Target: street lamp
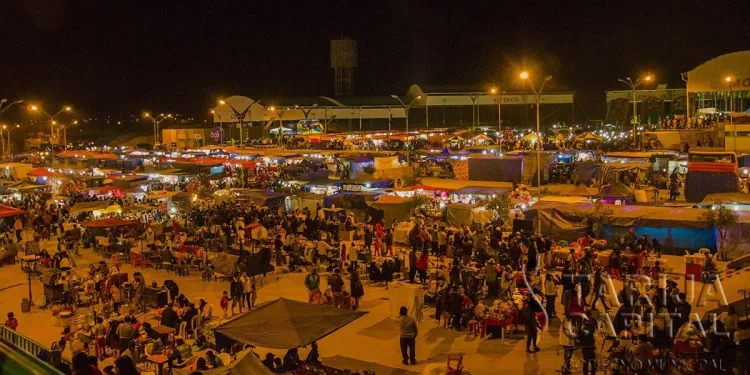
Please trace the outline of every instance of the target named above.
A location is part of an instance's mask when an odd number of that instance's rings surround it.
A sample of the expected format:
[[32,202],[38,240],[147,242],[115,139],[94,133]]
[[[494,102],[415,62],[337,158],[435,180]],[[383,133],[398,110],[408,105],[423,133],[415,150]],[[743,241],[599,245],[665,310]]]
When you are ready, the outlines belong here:
[[174,116],[172,114],[168,114],[160,113],[158,116],[154,117],[148,112],[143,113],[143,117],[151,120],[153,124],[154,130],[154,145],[159,144],[159,129],[161,122],[169,118],[171,118]]
[[409,112],[412,105],[415,101],[421,99],[422,97],[421,95],[416,97],[407,105],[402,101],[398,95],[393,94],[391,97],[397,100],[402,106],[404,108],[406,120],[406,133],[407,159],[407,163],[410,167],[411,164],[409,143]]
[[62,128],[63,130],[63,148],[66,148],[67,146],[67,128],[78,124],[78,120],[74,120],[68,124],[59,126],[59,128]]
[[25,100],[17,100],[8,104],[5,103],[9,102],[7,98],[4,98],[0,99],[0,113],[2,113],[12,106],[18,104],[25,102],[23,101]]
[[730,99],[731,101],[729,111],[730,109],[730,126],[732,126],[733,132],[733,139],[734,149],[736,152],[737,134],[737,129],[734,127],[733,122],[734,102],[733,91],[735,79],[731,76],[727,76],[725,79],[728,85],[730,93]]
[[240,129],[239,139],[240,143],[240,147],[242,147],[242,130],[244,119],[246,115],[250,109],[253,104],[258,101],[253,100],[241,111],[238,110],[233,106],[221,98],[218,102],[219,105],[227,105],[233,112],[238,121],[239,121]]
[[639,78],[634,81],[629,77],[627,77],[624,79],[618,79],[618,81],[622,82],[629,86],[632,92],[633,114],[632,122],[633,124],[633,142],[635,147],[637,131],[636,126],[638,123],[637,111],[636,94],[636,88],[641,84],[645,82],[649,82],[653,81],[654,77],[648,73],[645,77]]
[[54,126],[56,123],[55,118],[60,114],[64,112],[72,112],[72,106],[65,106],[53,115],[51,115],[36,105],[31,105],[27,108],[33,112],[39,112],[43,114],[49,118],[50,122],[50,145],[54,144],[52,142],[54,134]]
[[278,115],[280,125],[279,126],[278,140],[280,149],[282,146],[283,123],[282,118],[284,114],[290,108],[281,108],[283,107],[276,108],[275,106],[271,106],[266,108],[269,111],[274,112]]
[[551,74],[545,77],[539,90],[537,91],[533,83],[530,79],[530,75],[527,71],[523,71],[519,75],[521,79],[528,81],[531,87],[535,97],[536,109],[536,117],[537,139],[536,141],[537,155],[536,167],[537,171],[537,186],[541,189],[542,180],[541,177],[541,141],[542,139],[540,129],[540,108],[541,96],[546,82],[552,79]]
[[[1,129],[7,132],[7,154],[8,156],[12,155],[11,149],[10,130],[13,126],[8,126],[4,124]],[[15,128],[20,128],[20,125],[16,124]],[[3,153],[4,154],[6,153],[6,149],[4,146]]]
[[498,104],[498,143],[500,146],[500,151],[502,151],[502,129],[501,108],[502,96],[506,91],[501,91],[494,87],[490,91],[492,95],[496,95],[496,99]]

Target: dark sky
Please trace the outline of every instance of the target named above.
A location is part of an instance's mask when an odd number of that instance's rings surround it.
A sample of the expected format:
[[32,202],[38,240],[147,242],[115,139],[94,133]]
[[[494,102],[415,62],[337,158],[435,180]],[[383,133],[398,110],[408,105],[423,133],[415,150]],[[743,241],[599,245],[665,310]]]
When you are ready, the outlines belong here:
[[454,84],[501,84],[512,92],[522,88],[514,78],[521,66],[528,65],[554,77],[548,89],[577,90],[576,114],[581,118],[601,118],[604,111],[603,89],[620,88],[616,79],[648,71],[656,74],[658,82],[682,86],[680,74],[717,55],[750,48],[750,4],[746,1],[506,1],[433,1],[415,2],[402,0],[262,2],[256,1],[134,1],[12,0],[2,4],[0,15],[0,96],[40,100],[49,108],[69,104],[91,115],[138,113],[142,110],[177,111],[192,115],[204,114],[220,95],[243,94],[252,97],[288,95],[333,95],[333,73],[329,65],[329,40],[344,35],[358,40],[360,57],[355,89],[362,95],[404,94],[411,83]]

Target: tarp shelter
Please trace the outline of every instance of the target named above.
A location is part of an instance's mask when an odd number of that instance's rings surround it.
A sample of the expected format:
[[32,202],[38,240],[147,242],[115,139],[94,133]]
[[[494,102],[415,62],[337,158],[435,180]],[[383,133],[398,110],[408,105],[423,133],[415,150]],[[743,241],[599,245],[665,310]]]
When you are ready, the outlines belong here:
[[616,201],[618,200],[624,203],[631,203],[634,199],[634,193],[632,189],[621,183],[616,184],[608,185],[601,188],[601,190],[594,196],[599,199],[609,201],[606,203],[613,203],[611,201]]
[[102,210],[106,209],[109,205],[107,201],[96,201],[92,202],[79,202],[74,204],[74,205],[70,210],[70,214],[76,214],[84,212],[89,212],[97,210]]
[[[275,373],[264,365],[261,361],[251,349],[247,349],[237,354],[236,359],[230,363],[214,369],[199,371],[203,375],[243,375],[247,374],[260,375],[272,375]],[[171,371],[176,375],[188,375],[194,373],[194,370],[189,366],[184,368],[173,368]]]
[[709,206],[722,204],[729,205],[750,205],[750,194],[737,192],[739,193],[715,193],[709,194],[697,205],[702,206]]
[[445,219],[448,224],[454,226],[462,226],[464,225],[469,226],[476,222],[476,223],[485,224],[492,221],[492,213],[485,209],[474,204],[454,203],[456,204],[451,204],[446,207]]
[[53,175],[54,174],[47,169],[45,168],[36,168],[34,169],[33,169],[27,173],[27,176],[36,177],[52,177]]
[[34,183],[24,180],[9,186],[10,189],[22,192],[35,190],[40,189],[44,189],[47,185]]
[[575,172],[578,181],[584,183],[589,181],[592,179],[597,180],[601,180],[601,169],[604,164],[599,162],[589,161],[584,161],[575,163]]
[[513,182],[519,182],[523,180],[524,165],[524,158],[517,156],[508,156],[504,157],[492,157],[468,158],[469,174],[469,179],[477,181],[490,181]]
[[286,196],[285,194],[278,192],[262,190],[249,190],[248,193],[248,198],[254,203],[262,206],[266,206],[273,209],[278,207],[282,205]]
[[99,228],[103,228],[123,226],[135,225],[139,224],[139,220],[127,220],[116,218],[108,218],[106,219],[90,221],[81,223],[82,226],[88,227]]
[[590,188],[582,184],[580,184],[572,189],[572,190],[566,193],[565,194],[565,195],[570,196],[575,196],[588,197],[593,196],[598,194],[598,190],[595,188]]
[[306,346],[325,337],[351,322],[366,314],[366,312],[349,310],[325,305],[316,305],[282,298],[261,305],[241,316],[215,328],[216,344],[217,348],[227,348],[234,342],[238,342],[259,347],[275,349],[290,349]]
[[[344,208],[364,210],[368,207],[367,202],[375,201],[378,196],[383,193],[378,192],[339,192],[324,198],[324,205],[326,208],[330,208],[334,205],[338,208]],[[344,200],[350,200],[349,204],[343,204]]]
[[367,179],[359,178],[361,179],[345,180],[341,181],[341,186],[343,190],[354,191],[358,191],[364,189],[392,188],[394,185],[393,179]]
[[212,262],[215,272],[227,276],[231,276],[237,271],[237,267],[239,259],[239,256],[225,253],[219,253],[215,259]]
[[[664,254],[682,255],[686,249],[699,249],[704,247],[716,251],[716,231],[700,216],[708,210],[691,208],[656,206],[626,205],[624,206],[609,206],[613,211],[612,216],[604,221],[602,238],[609,239],[626,234],[631,227],[637,235],[647,234],[649,238],[656,238],[662,245]],[[541,226],[541,231],[558,240],[575,241],[589,231],[589,227],[585,221],[585,214],[593,212],[594,204],[571,204],[540,201],[525,212],[526,219],[532,221],[536,227]]]
[[374,157],[374,166],[376,170],[393,169],[401,167],[398,156],[385,156],[381,157]]
[[274,268],[270,263],[271,259],[271,254],[270,249],[264,248],[254,254],[243,251],[241,252],[223,253],[219,253],[217,257],[212,262],[215,272],[219,273],[226,276],[231,276],[236,272],[246,272],[248,276],[253,276],[275,271]]
[[465,186],[465,187],[452,191],[451,194],[454,199],[459,199],[463,195],[470,195],[474,197],[481,198],[491,197],[494,195],[500,195],[511,192],[511,188],[498,187],[476,186]]
[[0,163],[0,169],[5,169],[11,177],[13,177],[17,180],[25,179],[29,171],[33,170],[33,165],[25,163]]
[[577,141],[601,141],[603,138],[595,134],[590,132],[586,132],[575,137],[574,139]]
[[9,206],[0,204],[0,218],[2,218],[20,215],[25,213],[25,211]]
[[383,218],[386,223],[391,223],[395,219],[399,221],[404,221],[409,219],[411,207],[409,199],[391,195],[382,195],[374,202],[368,204],[375,209],[383,212]]
[[169,191],[161,190],[159,191],[153,191],[145,196],[146,199],[166,199],[171,198],[179,193],[175,191]]
[[739,178],[736,173],[700,171],[694,171],[688,170],[685,180],[685,201],[695,203],[700,202],[710,194],[717,193],[736,193],[740,191]]
[[620,177],[622,173],[635,170],[639,172],[647,170],[651,168],[651,163],[628,162],[624,163],[605,163],[601,169],[601,185],[620,183]]
[[303,192],[299,192],[292,196],[287,197],[285,201],[285,207],[287,211],[292,211],[296,209],[301,209],[308,208],[313,216],[317,215],[316,211],[318,205],[323,206],[323,200],[326,195]]

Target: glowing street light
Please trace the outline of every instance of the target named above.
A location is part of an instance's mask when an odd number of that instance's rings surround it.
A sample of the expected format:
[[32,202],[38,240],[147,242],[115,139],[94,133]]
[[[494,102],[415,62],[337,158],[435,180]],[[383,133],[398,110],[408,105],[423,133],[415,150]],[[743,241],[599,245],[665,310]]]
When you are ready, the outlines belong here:
[[724,78],[728,85],[730,93],[730,117],[729,115],[730,121],[730,126],[732,127],[734,149],[736,152],[737,136],[737,130],[733,124],[734,100],[733,91],[735,79],[733,76],[728,76]]
[[39,112],[43,114],[49,118],[50,124],[50,145],[54,144],[53,143],[54,133],[54,126],[56,123],[55,118],[59,115],[64,112],[72,112],[73,108],[70,106],[63,106],[59,111],[52,115],[44,111],[40,106],[34,105],[30,105],[28,108],[29,111],[35,112]]
[[653,76],[648,73],[645,77],[639,78],[634,81],[629,77],[627,77],[624,79],[618,79],[618,81],[623,82],[631,88],[632,92],[633,114],[632,122],[633,126],[633,140],[634,146],[636,141],[637,133],[636,125],[639,123],[637,113],[636,92],[636,88],[641,84],[645,82],[650,82],[654,80]]
[[545,76],[538,92],[530,78],[530,74],[526,71],[522,71],[519,76],[522,79],[529,82],[535,97],[536,109],[536,122],[537,138],[536,142],[537,156],[537,184],[540,189],[542,181],[541,176],[541,156],[542,139],[540,129],[540,108],[541,96],[546,82],[552,79],[551,75]]
[[[404,109],[406,118],[406,131],[407,159],[407,163],[410,167],[411,164],[410,153],[409,143],[408,145],[409,137],[409,114],[412,104],[417,100],[419,100],[423,97],[420,95],[412,99],[412,101],[407,105],[402,101],[398,95],[393,94],[391,97],[397,100],[401,104]],[[408,171],[411,172],[411,170]]]
[[502,142],[501,144],[502,136],[502,128],[501,109],[502,95],[506,92],[504,91],[501,92],[497,87],[492,87],[490,91],[492,95],[496,95],[496,99],[498,104],[498,143],[500,146],[500,151],[502,151]]
[[218,102],[219,105],[226,105],[232,110],[236,117],[239,122],[240,133],[239,137],[240,143],[240,148],[242,145],[242,130],[244,119],[246,115],[250,109],[253,104],[258,101],[253,100],[241,111],[237,110],[234,106],[222,99],[219,99]]
[[160,123],[165,120],[173,117],[172,114],[168,114],[160,113],[158,116],[154,117],[148,112],[144,112],[143,117],[151,120],[153,124],[154,130],[154,143],[155,145],[159,143],[159,135],[158,137]]

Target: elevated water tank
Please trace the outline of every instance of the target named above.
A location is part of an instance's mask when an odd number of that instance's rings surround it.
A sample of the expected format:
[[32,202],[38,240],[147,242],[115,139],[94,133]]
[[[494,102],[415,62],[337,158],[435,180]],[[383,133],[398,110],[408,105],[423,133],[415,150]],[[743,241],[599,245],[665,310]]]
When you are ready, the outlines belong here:
[[357,44],[355,40],[345,38],[331,41],[330,45],[331,57],[331,66],[334,70],[335,96],[347,96],[352,94],[354,69],[356,68],[358,63],[357,48]]

